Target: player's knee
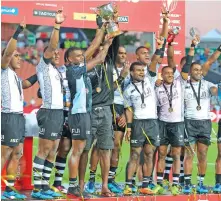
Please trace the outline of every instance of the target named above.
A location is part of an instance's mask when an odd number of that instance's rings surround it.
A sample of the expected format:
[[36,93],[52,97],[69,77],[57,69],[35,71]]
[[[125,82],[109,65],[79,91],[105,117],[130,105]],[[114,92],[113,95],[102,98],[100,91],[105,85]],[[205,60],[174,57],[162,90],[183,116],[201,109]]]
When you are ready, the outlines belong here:
[[140,156],[139,157],[140,154],[135,150],[133,150],[131,154],[130,160],[131,159],[133,161],[138,161],[138,160]]
[[159,160],[165,160],[167,155],[167,152],[163,152],[159,151],[158,154]]
[[199,162],[202,162],[207,160],[207,152],[202,150],[203,151],[198,150],[198,158]]
[[180,153],[173,153],[172,157],[173,159],[173,161],[179,161],[180,159]]
[[12,159],[15,160],[20,160],[20,159],[23,155],[23,150],[18,150],[12,153]]

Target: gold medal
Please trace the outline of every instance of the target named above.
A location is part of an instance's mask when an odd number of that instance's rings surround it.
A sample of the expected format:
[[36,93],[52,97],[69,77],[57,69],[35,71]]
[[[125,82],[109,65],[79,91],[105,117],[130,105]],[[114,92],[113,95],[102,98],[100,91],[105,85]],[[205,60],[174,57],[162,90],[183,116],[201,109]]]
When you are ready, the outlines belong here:
[[101,92],[101,88],[100,87],[96,87],[96,92],[99,93]]
[[167,110],[171,113],[173,112],[173,108],[171,107]]

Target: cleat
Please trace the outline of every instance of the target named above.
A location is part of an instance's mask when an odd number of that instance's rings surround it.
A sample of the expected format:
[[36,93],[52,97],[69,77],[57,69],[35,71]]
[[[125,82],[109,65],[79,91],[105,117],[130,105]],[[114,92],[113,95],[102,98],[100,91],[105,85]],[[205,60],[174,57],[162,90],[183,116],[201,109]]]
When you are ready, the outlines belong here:
[[82,192],[79,186],[75,186],[77,187],[69,187],[67,193],[69,195],[75,197],[87,198],[91,198],[91,196],[86,192]]
[[138,191],[138,187],[135,185],[134,185],[130,188],[132,189],[132,193],[136,193]]
[[169,188],[171,192],[171,194],[175,196],[180,194],[181,192],[181,187],[177,185],[173,185]]
[[196,189],[196,192],[200,194],[207,194],[208,193],[208,189],[202,184],[203,185],[198,185]]
[[140,188],[139,191],[139,193],[149,195],[153,195],[154,193],[151,189],[147,188]]
[[122,193],[122,190],[118,184],[113,180],[112,182],[108,183],[108,188],[111,192],[116,193]]
[[43,194],[48,195],[54,198],[59,198],[64,196],[60,193],[54,191],[50,189],[46,191],[42,191]]
[[95,193],[95,182],[91,181],[90,181],[86,184],[85,189],[85,191],[88,193],[92,194]]
[[132,195],[133,191],[132,192],[132,188],[127,185],[126,185],[123,191],[123,194],[127,196],[130,195]]
[[36,192],[32,191],[31,196],[33,198],[39,199],[42,200],[50,200],[54,199],[52,196],[46,195],[41,192],[43,191],[38,191]]
[[216,193],[221,193],[221,184],[217,183],[213,188],[213,192]]
[[53,187],[55,186],[51,187],[54,188],[58,191],[55,192],[63,192],[61,193],[67,194],[67,189],[63,186],[59,186]]
[[3,193],[3,197],[5,197],[5,199],[12,199],[16,200],[19,199],[23,200],[27,198],[25,195],[21,194],[20,193],[13,190],[13,191],[8,192],[6,191]]
[[3,200],[7,199],[5,196],[1,195],[1,200]]
[[148,188],[152,190],[157,186],[155,184],[151,182],[151,183],[148,184]]
[[183,188],[182,192],[185,194],[189,194],[193,193],[193,189],[192,185],[185,185]]
[[154,189],[152,189],[153,193],[157,195],[162,195],[164,192],[164,190],[163,186],[160,185],[156,185]]

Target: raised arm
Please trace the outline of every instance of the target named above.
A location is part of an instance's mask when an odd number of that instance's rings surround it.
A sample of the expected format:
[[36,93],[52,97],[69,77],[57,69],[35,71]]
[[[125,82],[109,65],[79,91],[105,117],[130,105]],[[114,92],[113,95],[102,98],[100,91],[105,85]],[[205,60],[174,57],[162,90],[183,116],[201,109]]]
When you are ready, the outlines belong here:
[[212,64],[218,59],[221,54],[221,44],[217,49],[208,59],[202,66],[203,74],[203,76],[206,76]]
[[196,36],[192,41],[192,43],[190,49],[186,58],[186,62],[183,67],[181,73],[182,78],[185,80],[189,79],[188,78],[189,71],[190,67],[191,66],[195,51],[195,46],[199,43],[200,39],[199,36]]
[[25,20],[26,19],[24,19],[17,28],[17,29],[12,37],[8,43],[6,49],[5,49],[1,59],[1,67],[2,69],[6,69],[9,65],[11,59],[15,50],[16,50],[17,46],[17,39],[19,35],[24,29],[26,27]]
[[53,29],[50,39],[49,44],[47,48],[44,53],[44,58],[47,59],[51,59],[53,56],[54,52],[57,48],[59,40],[59,33],[61,24],[64,22],[66,17],[63,12],[63,9],[59,9],[56,14],[55,19],[54,29]]
[[95,37],[91,43],[89,47],[86,51],[85,53],[86,61],[88,61],[92,57],[95,52],[99,47],[102,42],[103,38],[104,38],[106,25],[107,24],[103,23],[99,16],[97,16],[97,24],[99,28],[96,30],[96,34]]
[[156,73],[156,67],[161,54],[161,49],[163,45],[164,41],[164,39],[162,36],[158,38],[156,38],[157,46],[157,48],[154,54],[151,59],[151,62],[149,66],[149,71],[155,73]]
[[168,45],[167,54],[167,58],[168,66],[169,66],[175,69],[176,68],[176,64],[174,58],[174,48],[172,44],[170,42]]
[[95,58],[88,61],[87,64],[87,71],[89,71],[94,68],[97,64],[100,64],[104,62],[108,52],[108,50],[112,43],[113,39],[108,39],[105,43],[103,49],[99,52]]

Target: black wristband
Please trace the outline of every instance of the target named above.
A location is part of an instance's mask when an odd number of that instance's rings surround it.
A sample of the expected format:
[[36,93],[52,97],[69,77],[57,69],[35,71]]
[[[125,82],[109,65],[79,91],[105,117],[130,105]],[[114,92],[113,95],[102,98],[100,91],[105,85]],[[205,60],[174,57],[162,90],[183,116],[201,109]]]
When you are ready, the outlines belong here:
[[127,128],[132,128],[132,123],[127,123]]
[[172,46],[172,42],[170,42],[169,41],[168,46]]
[[155,54],[156,55],[161,55],[161,49],[156,49]]
[[190,46],[195,48],[195,44],[190,44],[192,45]]
[[30,77],[26,79],[32,84],[32,85],[36,83],[34,82],[37,82],[37,75],[35,75],[37,74],[33,75]]
[[16,30],[13,36],[11,37],[16,40],[17,40],[17,39],[19,35],[23,30],[24,28],[23,27],[19,25]]
[[182,70],[183,73],[188,73],[191,65],[192,64],[193,56],[191,56],[187,55],[186,60],[186,62],[183,67]]
[[54,27],[54,29],[60,31],[60,29],[58,28]]
[[221,52],[221,44],[217,49],[217,51]]

